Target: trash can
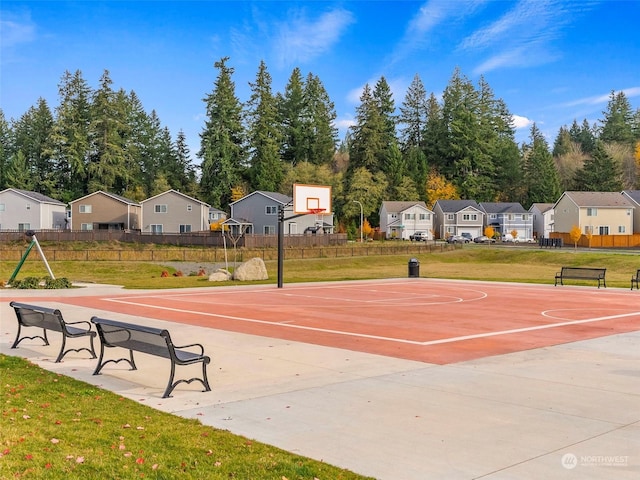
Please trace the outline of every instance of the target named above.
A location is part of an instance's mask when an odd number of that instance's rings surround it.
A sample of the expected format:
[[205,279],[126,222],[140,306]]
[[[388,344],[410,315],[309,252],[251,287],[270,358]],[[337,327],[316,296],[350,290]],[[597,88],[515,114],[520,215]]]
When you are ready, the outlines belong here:
[[408,277],[411,278],[417,278],[420,276],[419,271],[419,266],[420,264],[417,258],[411,258],[408,263]]

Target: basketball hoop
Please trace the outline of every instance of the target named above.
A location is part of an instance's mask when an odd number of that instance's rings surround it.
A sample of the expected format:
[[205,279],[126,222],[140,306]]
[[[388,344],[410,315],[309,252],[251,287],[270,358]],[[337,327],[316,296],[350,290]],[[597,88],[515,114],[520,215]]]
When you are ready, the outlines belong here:
[[322,225],[323,223],[323,212],[325,212],[326,208],[311,208],[313,209],[309,209],[309,213],[312,214],[316,215],[316,224],[318,225]]

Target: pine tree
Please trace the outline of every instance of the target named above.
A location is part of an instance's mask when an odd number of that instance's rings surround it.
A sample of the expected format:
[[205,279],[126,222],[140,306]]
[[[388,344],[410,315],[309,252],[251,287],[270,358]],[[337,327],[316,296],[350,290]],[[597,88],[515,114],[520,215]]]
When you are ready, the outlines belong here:
[[621,173],[619,164],[614,161],[606,151],[602,141],[597,141],[592,156],[585,161],[583,168],[576,172],[575,183],[580,191],[594,191],[613,192],[623,190],[623,185],[621,179]]
[[534,203],[551,203],[556,201],[562,193],[560,189],[560,184],[554,161],[547,142],[535,123],[531,126],[530,135],[530,143],[526,145],[524,155],[525,161],[524,165],[525,181],[527,188],[527,194],[524,204],[529,206]]
[[4,112],[0,108],[0,190],[8,189],[7,176],[7,170],[13,146],[12,135],[12,131],[10,128],[9,124],[5,119]]
[[229,57],[224,57],[213,65],[219,72],[214,85],[214,90],[205,97],[207,119],[203,130],[200,135],[201,141],[201,147],[198,156],[201,160],[200,197],[211,205],[225,210],[232,201],[233,188],[237,187],[241,184],[246,161],[246,153],[244,147],[244,129],[242,123],[242,106],[235,93],[235,85],[232,79],[234,69],[226,65]]
[[297,66],[293,71],[285,87],[284,95],[277,95],[278,101],[279,120],[282,125],[282,130],[283,142],[281,156],[283,161],[289,164],[295,165],[300,162],[308,161],[308,157],[310,137],[310,123],[304,90],[304,84],[300,70]]
[[309,162],[318,165],[329,165],[332,161],[335,153],[338,134],[338,130],[335,126],[335,121],[337,117],[334,104],[331,100],[324,86],[318,77],[310,73],[307,76],[304,88],[304,94],[307,111],[307,116],[309,123],[306,131],[309,136],[307,158]]
[[603,111],[604,119],[602,122],[603,126],[599,138],[602,142],[617,142],[627,144],[633,143],[634,138],[632,124],[633,126],[633,113],[629,102],[623,91],[616,93],[612,91],[609,98],[607,109]]
[[284,174],[282,164],[279,155],[281,140],[280,129],[277,123],[278,118],[276,102],[271,89],[272,80],[265,63],[261,61],[254,83],[250,83],[252,93],[248,102],[249,142],[251,146],[250,157],[250,173],[252,186],[255,190],[274,191],[279,191]]
[[388,145],[385,142],[385,124],[380,114],[380,110],[373,96],[370,86],[367,83],[360,98],[360,104],[356,110],[356,125],[352,127],[351,140],[349,144],[349,155],[348,178],[359,168],[365,168],[372,173],[380,171],[383,157],[385,150]]
[[417,73],[408,88],[403,102],[400,108],[400,114],[398,121],[401,127],[400,134],[400,140],[403,152],[406,152],[413,148],[420,148],[424,147],[424,142],[423,137],[427,122],[429,110],[426,90],[420,78]]

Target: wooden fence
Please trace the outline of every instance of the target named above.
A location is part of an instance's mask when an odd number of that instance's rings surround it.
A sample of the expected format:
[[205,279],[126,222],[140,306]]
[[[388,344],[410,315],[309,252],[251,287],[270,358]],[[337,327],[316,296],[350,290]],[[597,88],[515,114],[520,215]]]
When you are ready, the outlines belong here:
[[[640,234],[624,235],[592,235],[591,239],[583,234],[577,244],[577,246],[587,248],[640,248]],[[550,238],[561,238],[564,246],[574,246],[574,242],[569,233],[557,232],[550,233]]]

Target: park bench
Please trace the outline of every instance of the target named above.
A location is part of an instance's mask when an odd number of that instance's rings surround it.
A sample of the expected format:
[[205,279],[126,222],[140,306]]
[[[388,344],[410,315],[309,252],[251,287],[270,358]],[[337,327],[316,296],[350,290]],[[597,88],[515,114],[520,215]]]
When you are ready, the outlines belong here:
[[[65,355],[71,351],[78,352],[85,350],[89,352],[92,356],[91,358],[96,358],[93,340],[97,333],[91,330],[91,325],[88,321],[66,322],[63,318],[62,314],[59,309],[54,309],[12,301],[10,305],[15,311],[18,323],[18,331],[14,342],[11,348],[17,348],[18,344],[26,339],[34,339],[39,338],[43,340],[45,345],[49,345],[49,341],[47,335],[48,330],[54,331],[62,333],[62,343],[60,351],[55,361],[56,363],[60,362]],[[83,337],[88,337],[90,341],[90,348],[84,347],[76,349],[70,348],[66,349],[66,342],[67,338],[80,338]],[[21,337],[22,329],[28,327],[42,328],[42,335],[26,336]]]
[[[211,391],[207,377],[206,367],[210,362],[210,357],[204,355],[204,347],[200,344],[193,344],[181,346],[175,346],[167,329],[161,329],[122,322],[93,316],[90,320],[96,327],[101,343],[101,349],[98,364],[92,375],[98,375],[104,366],[109,363],[118,363],[122,361],[128,362],[133,370],[137,370],[133,355],[133,351],[169,359],[172,363],[168,383],[162,398],[169,397],[174,388],[181,383],[190,383],[196,380],[202,383],[206,391]],[[202,363],[202,378],[195,377],[190,379],[182,379],[174,381],[177,365],[192,365]],[[105,348],[119,347],[129,350],[129,358],[122,358],[115,360],[104,360]],[[185,350],[189,348],[196,351]]]
[[559,283],[564,286],[563,279],[589,280],[597,280],[599,289],[601,284],[606,287],[605,277],[606,269],[604,268],[576,267],[562,267],[561,272],[556,273],[554,287]]
[[640,270],[639,268],[633,277],[632,275],[631,282],[631,290],[633,290],[635,284],[636,289],[640,289],[639,286],[640,274]]

